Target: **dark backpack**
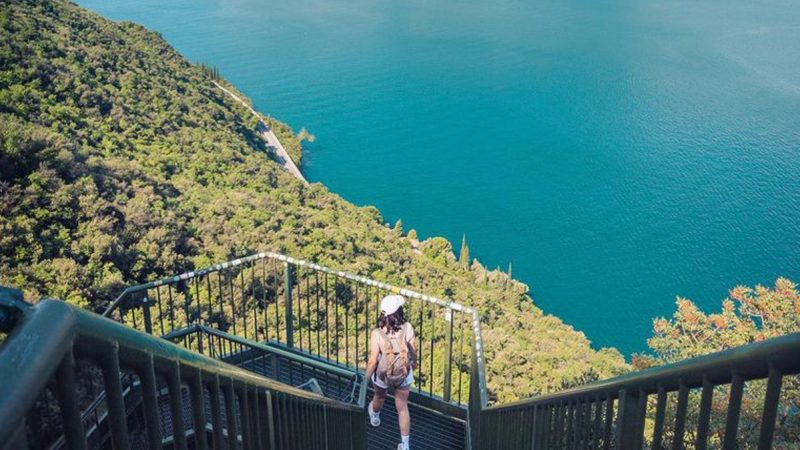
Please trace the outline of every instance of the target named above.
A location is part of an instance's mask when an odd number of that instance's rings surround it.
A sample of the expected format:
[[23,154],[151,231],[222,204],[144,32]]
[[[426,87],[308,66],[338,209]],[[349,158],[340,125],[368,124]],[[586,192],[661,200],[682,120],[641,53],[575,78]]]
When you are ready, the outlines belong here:
[[379,361],[376,375],[388,387],[396,388],[402,385],[408,374],[408,360],[407,353],[408,347],[405,338],[405,326],[400,331],[392,335],[388,335],[381,329],[379,329],[380,345],[382,355]]

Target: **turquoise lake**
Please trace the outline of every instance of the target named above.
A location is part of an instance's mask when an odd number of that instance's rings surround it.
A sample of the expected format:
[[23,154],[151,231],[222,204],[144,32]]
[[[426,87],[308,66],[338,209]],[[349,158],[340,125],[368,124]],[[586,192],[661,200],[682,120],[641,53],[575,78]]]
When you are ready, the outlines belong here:
[[113,19],[133,20],[157,31],[192,61],[210,63],[254,101],[256,108],[316,135],[301,167],[310,180],[318,181],[357,205],[376,205],[390,223],[402,217],[406,230],[416,229],[421,237],[444,235],[457,247],[465,233],[473,256],[490,267],[513,265],[514,276],[530,285],[535,303],[587,334],[595,347],[614,346],[627,354],[645,349],[653,317],[672,315],[676,295],[693,299],[705,309],[718,309],[729,288],[739,284],[771,284],[780,275],[800,282],[800,4],[795,0],[668,1],[310,0],[190,0],[155,1],[79,0],[80,4]]

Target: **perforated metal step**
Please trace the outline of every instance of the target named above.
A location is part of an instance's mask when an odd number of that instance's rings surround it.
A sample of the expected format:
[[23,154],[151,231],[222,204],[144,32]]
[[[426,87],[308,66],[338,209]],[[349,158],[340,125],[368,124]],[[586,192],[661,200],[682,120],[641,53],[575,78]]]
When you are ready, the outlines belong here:
[[[463,420],[445,415],[432,410],[410,402],[409,407],[411,418],[411,448],[415,450],[465,450],[465,440],[466,426]],[[396,450],[400,439],[398,419],[393,397],[389,396],[384,404],[381,413],[381,425],[377,427],[368,426],[368,450]],[[373,392],[370,388],[367,398],[369,402],[372,398]]]

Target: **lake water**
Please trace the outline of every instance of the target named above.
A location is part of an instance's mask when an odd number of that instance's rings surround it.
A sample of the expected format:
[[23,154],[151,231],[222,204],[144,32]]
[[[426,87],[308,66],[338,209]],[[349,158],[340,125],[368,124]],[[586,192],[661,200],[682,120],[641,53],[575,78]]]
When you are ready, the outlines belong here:
[[315,133],[317,142],[309,146],[303,172],[356,204],[377,206],[391,223],[400,218],[423,237],[442,234],[457,246],[465,233],[473,255],[490,267],[513,265],[513,275],[531,286],[535,303],[586,333],[596,346],[614,346],[626,353],[645,350],[653,317],[672,314],[676,295],[692,298],[705,308],[718,308],[728,289],[738,284],[772,283],[780,275],[800,281],[800,4],[793,0],[670,1],[342,0],[157,0],[79,0],[80,4],[113,19],[133,20],[157,31],[192,61],[211,63],[253,100],[257,109]]

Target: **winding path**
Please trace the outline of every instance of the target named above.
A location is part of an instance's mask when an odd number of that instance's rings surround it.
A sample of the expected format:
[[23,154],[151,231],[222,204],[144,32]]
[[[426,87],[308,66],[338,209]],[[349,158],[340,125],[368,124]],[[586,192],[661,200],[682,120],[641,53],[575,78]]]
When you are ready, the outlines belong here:
[[265,140],[274,153],[278,162],[290,173],[300,180],[307,184],[309,183],[304,177],[274,133],[261,118],[257,111],[256,111],[242,99],[232,92],[213,80],[212,83],[235,100],[245,106],[258,120],[258,133],[261,138]]

